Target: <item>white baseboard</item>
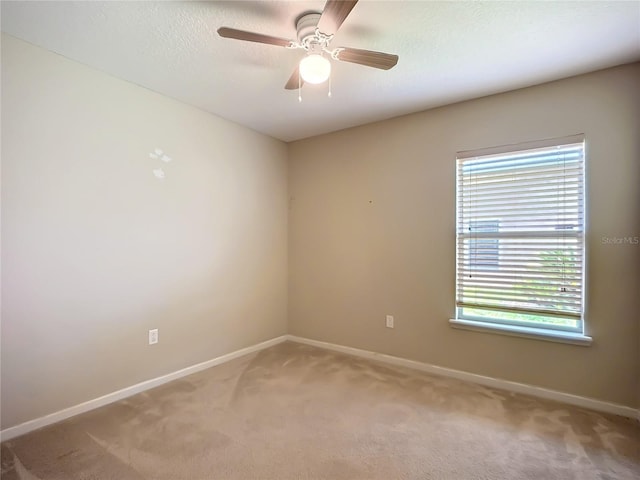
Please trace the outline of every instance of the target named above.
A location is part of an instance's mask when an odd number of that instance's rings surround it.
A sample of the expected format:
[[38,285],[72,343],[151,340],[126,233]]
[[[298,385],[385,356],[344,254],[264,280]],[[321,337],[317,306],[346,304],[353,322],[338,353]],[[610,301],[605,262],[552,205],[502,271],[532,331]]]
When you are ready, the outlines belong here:
[[0,431],[0,441],[6,441],[24,434],[131,396],[180,378],[229,361],[236,358],[288,341],[310,345],[351,355],[415,369],[438,375],[450,377],[483,385],[561,402],[603,412],[634,418],[640,421],[640,411],[630,407],[519,383],[513,382],[442,367],[375,352],[289,335],[284,335],[215,358],[108,394],[36,419]]
[[0,431],[0,441],[5,441],[74,416],[120,400],[180,378],[229,361],[236,358],[279,344],[287,340],[287,334],[212,359],[156,378],[145,381],[88,401],[30,421]]
[[593,410],[622,416],[640,420],[640,410],[630,407],[595,399],[547,389],[530,385],[475,374],[384,354],[336,344],[309,339],[292,335],[286,335],[287,340],[340,352],[351,355],[379,361],[386,363],[415,369],[437,375],[450,377],[483,385],[551,400],[586,408]]

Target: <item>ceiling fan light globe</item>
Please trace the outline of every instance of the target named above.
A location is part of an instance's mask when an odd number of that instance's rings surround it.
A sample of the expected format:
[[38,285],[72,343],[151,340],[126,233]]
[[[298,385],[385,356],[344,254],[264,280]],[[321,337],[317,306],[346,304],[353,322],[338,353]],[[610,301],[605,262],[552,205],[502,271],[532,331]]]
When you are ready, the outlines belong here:
[[324,82],[329,78],[331,71],[331,64],[328,59],[318,54],[311,54],[304,57],[300,62],[299,67],[299,71],[302,78],[306,83],[315,84],[319,84]]

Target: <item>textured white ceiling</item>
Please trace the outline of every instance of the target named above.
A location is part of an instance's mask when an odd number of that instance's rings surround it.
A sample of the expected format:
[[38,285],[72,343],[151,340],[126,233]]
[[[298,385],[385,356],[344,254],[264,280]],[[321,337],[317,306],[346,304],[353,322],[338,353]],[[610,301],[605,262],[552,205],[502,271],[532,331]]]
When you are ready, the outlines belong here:
[[283,89],[303,51],[220,38],[215,31],[224,26],[295,39],[295,17],[308,10],[322,11],[325,1],[138,2],[1,2],[2,31],[108,73],[195,106],[277,138],[289,141],[476,97],[487,95],[640,60],[640,1],[576,1],[459,2],[359,0],[330,46],[346,46],[399,54],[398,66],[388,71],[334,61],[332,80],[333,98],[327,98],[327,85],[303,87],[303,103],[298,103],[298,92]]

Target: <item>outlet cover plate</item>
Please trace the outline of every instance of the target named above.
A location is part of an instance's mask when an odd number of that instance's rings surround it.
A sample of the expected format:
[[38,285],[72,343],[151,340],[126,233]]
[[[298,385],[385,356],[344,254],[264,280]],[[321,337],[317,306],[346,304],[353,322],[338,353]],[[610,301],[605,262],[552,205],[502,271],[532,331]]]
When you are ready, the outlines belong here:
[[394,328],[394,317],[391,315],[387,315],[386,318],[386,327],[389,328]]
[[158,329],[150,329],[148,333],[148,339],[149,345],[157,344],[158,342]]

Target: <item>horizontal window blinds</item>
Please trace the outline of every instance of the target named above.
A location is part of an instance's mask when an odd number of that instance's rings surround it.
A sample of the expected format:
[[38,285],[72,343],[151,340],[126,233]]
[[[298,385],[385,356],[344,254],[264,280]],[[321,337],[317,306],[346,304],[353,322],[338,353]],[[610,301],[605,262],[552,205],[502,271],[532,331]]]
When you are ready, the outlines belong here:
[[462,158],[457,159],[457,306],[581,319],[583,310],[584,248],[584,142],[524,150],[514,152]]

